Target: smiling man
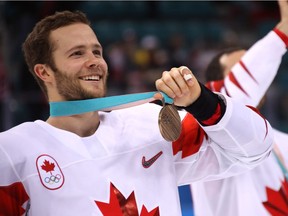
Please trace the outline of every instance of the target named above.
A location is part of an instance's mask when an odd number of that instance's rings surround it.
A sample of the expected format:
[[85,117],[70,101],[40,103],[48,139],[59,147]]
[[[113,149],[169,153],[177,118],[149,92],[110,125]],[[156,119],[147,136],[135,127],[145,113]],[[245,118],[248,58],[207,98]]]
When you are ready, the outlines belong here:
[[[164,71],[161,77],[154,82],[158,90],[172,98],[174,103],[181,111],[172,114],[176,116],[179,114],[182,130],[178,139],[171,142],[163,138],[158,127],[159,113],[163,114],[163,120],[160,125],[170,124],[170,114],[165,114],[159,105],[148,103],[128,108],[106,112],[99,110],[73,115],[55,116],[51,115],[46,121],[40,120],[26,122],[0,134],[0,215],[33,215],[37,216],[92,215],[131,215],[176,216],[181,215],[177,186],[191,183],[197,180],[213,180],[236,175],[263,162],[270,153],[273,137],[269,123],[263,118],[251,109],[232,100],[228,97],[220,94],[215,94],[201,84],[187,67],[180,67]],[[55,102],[79,101],[83,103],[92,98],[97,105],[106,94],[106,82],[108,74],[108,68],[103,56],[103,50],[85,15],[80,12],[63,11],[47,17],[38,22],[23,44],[23,51],[30,71],[36,79],[47,97],[49,103]],[[71,106],[66,109],[76,108]]]

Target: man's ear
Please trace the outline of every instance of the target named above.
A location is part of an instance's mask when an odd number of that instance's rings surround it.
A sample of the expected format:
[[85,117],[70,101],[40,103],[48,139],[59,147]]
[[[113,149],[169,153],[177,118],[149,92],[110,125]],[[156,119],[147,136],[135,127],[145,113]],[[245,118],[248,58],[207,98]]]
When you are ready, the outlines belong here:
[[45,82],[50,82],[53,78],[53,74],[50,68],[48,67],[44,64],[36,64],[34,67],[34,71],[35,73],[39,78]]

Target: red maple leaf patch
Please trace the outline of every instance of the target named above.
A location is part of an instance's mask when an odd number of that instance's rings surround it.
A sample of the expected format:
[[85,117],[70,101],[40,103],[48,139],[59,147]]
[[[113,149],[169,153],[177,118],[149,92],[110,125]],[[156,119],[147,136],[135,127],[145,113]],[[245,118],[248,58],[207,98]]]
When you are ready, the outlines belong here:
[[287,216],[288,214],[288,183],[286,179],[282,182],[282,185],[279,191],[275,191],[270,188],[266,188],[267,196],[267,201],[262,203],[264,206],[271,215],[276,216]]
[[137,206],[134,192],[131,193],[127,199],[123,196],[121,192],[111,183],[110,184],[110,199],[109,203],[99,202],[101,201],[95,201],[96,204],[99,208],[104,216],[110,216],[112,212],[114,216],[158,216],[160,215],[159,211],[159,207],[157,207],[151,211],[149,212],[143,204],[140,215],[139,214]]
[[0,189],[0,215],[3,216],[20,216],[24,214],[25,212],[25,208],[24,210],[22,206],[27,200],[28,202],[29,197],[26,192],[22,183],[18,182],[8,186],[1,186]]
[[47,160],[46,159],[43,163],[45,164],[40,166],[42,167],[41,168],[47,172],[50,172],[50,174],[53,170],[54,172],[55,164],[53,163],[51,163]]

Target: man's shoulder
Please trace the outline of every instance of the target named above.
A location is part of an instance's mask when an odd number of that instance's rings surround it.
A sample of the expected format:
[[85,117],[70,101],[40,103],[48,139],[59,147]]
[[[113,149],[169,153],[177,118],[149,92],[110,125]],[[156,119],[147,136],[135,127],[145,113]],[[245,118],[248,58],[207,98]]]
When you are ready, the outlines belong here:
[[7,138],[12,139],[17,137],[26,136],[33,136],[33,132],[34,134],[36,127],[37,129],[37,124],[34,122],[24,122],[7,130],[0,133],[0,140]]

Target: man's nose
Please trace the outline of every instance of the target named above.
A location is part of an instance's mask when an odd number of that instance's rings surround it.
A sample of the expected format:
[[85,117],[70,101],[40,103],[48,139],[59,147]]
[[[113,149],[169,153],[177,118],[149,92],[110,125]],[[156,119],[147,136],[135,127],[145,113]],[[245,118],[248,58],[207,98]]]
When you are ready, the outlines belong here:
[[99,60],[93,55],[95,54],[90,54],[87,59],[86,62],[86,67],[92,68],[97,67],[98,63]]

